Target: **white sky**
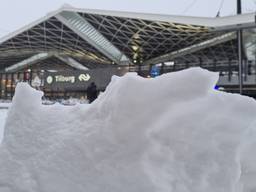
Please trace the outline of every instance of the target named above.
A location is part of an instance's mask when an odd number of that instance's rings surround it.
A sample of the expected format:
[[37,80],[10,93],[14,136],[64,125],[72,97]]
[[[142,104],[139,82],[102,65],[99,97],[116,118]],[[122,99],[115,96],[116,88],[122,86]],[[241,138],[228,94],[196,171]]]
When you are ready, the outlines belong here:
[[[45,15],[49,12],[57,9],[66,3],[79,8],[101,9],[106,10],[112,10],[125,11],[138,12],[155,13],[175,15],[189,15],[194,16],[215,17],[220,6],[222,0],[0,0],[0,37],[1,37],[24,26],[25,25]],[[221,11],[221,16],[228,15],[234,15],[236,12],[236,0],[224,0],[224,2]],[[242,0],[243,6],[243,12],[256,12],[256,0]]]

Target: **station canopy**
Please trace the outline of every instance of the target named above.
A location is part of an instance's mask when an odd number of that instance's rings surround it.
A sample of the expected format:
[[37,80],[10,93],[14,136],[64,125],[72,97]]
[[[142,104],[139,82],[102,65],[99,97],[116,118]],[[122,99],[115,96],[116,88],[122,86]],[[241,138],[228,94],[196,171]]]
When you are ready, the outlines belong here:
[[210,63],[214,61],[220,61],[237,60],[237,38],[235,29],[239,27],[251,27],[255,26],[255,13],[233,16],[212,18],[179,16],[124,12],[80,9],[75,8],[68,6],[63,7],[28,25],[0,39],[0,71],[15,71],[20,70],[32,65],[36,65],[41,68],[51,69],[63,63],[70,68],[80,69],[84,70],[115,65],[123,65],[138,64],[145,65],[154,64],[172,61],[177,64],[192,63]]

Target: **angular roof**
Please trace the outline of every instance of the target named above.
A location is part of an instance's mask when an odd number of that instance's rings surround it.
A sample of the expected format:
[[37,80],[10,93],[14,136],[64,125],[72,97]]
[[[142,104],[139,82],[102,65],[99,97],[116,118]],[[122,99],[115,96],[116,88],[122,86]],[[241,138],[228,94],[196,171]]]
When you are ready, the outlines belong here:
[[212,60],[237,60],[237,49],[236,34],[230,31],[237,27],[243,26],[248,27],[255,27],[255,14],[247,14],[235,16],[212,18],[164,15],[110,11],[83,9],[79,9],[68,6],[63,7],[28,25],[0,39],[0,71],[11,66],[17,66],[21,67],[38,63],[38,61],[35,56],[42,53],[46,53],[56,58],[63,60],[63,57],[69,58],[65,60],[74,67],[80,67],[79,64],[89,68],[94,68],[98,66],[107,65],[114,63],[122,65],[131,63],[154,64],[167,61],[174,60],[181,63],[199,60],[207,61]]

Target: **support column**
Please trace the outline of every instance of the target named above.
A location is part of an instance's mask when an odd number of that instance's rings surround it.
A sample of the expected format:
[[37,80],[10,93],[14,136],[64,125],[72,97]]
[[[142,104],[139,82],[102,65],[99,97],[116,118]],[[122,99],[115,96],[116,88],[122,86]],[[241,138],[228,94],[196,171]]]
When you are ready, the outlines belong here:
[[4,97],[7,101],[7,85],[8,77],[8,73],[5,73],[5,83],[4,87],[5,85],[4,90],[5,90],[4,95]]
[[246,58],[244,61],[244,81],[246,82],[247,81],[248,69],[248,61]]
[[166,64],[162,63],[161,62],[160,74],[162,75],[164,72],[164,65]]
[[243,94],[243,67],[242,52],[242,30],[239,30],[237,34],[238,34],[238,57],[239,73],[239,93],[242,94]]
[[231,63],[231,59],[229,59],[228,62],[228,80],[230,83],[232,74]]
[[14,77],[14,73],[11,73],[11,86],[10,90],[11,94],[10,92],[11,95],[11,99],[14,95],[15,90],[14,85],[14,81],[15,83]]
[[[237,34],[238,42],[238,56],[239,72],[239,93],[242,94],[243,94],[243,60],[242,56],[243,58],[242,51],[243,47],[242,42],[242,30],[240,30],[242,29],[238,30]],[[242,12],[241,0],[237,0],[237,14],[241,14]]]
[[151,76],[151,72],[153,65],[154,64],[150,64],[149,67],[148,75]]

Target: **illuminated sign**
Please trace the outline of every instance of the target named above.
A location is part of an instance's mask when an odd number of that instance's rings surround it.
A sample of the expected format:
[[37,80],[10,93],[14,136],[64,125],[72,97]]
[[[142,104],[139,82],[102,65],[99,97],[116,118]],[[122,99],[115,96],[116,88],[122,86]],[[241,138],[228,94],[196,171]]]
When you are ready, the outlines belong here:
[[121,76],[128,72],[128,68],[124,67],[117,68],[113,67],[114,68],[109,68],[95,69],[86,71],[82,70],[74,70],[56,71],[54,72],[50,71],[46,71],[44,74],[44,81],[43,79],[44,85],[43,85],[47,90],[60,91],[86,91],[87,87],[89,86],[91,82],[94,82],[99,90],[104,90],[108,84],[111,80],[111,77],[114,75]]
[[56,83],[72,83],[72,84],[76,82],[76,77],[78,81],[82,82],[86,82],[90,80],[91,78],[92,77],[88,74],[80,73],[82,74],[80,74],[76,76],[72,75],[73,76],[69,75],[60,75],[50,76],[52,75],[47,76],[46,81],[48,84],[52,84],[55,80]]
[[160,68],[157,66],[152,66],[152,68],[150,72],[151,77],[155,77],[160,75]]
[[90,76],[89,74],[80,74],[78,78],[80,82],[81,81],[89,81],[91,77]]
[[75,76],[68,76],[60,75],[56,75],[55,77],[55,81],[58,82],[66,82],[75,83]]
[[48,84],[52,84],[53,80],[53,77],[52,76],[48,76],[46,79],[46,80]]

